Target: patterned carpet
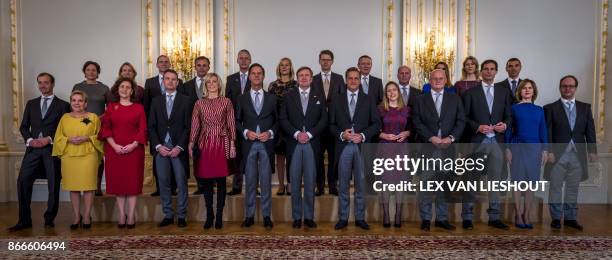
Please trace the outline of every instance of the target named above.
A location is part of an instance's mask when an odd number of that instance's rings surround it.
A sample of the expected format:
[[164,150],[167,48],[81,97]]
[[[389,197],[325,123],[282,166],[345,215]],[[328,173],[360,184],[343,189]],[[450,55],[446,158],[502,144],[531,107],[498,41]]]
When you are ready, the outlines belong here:
[[68,238],[66,251],[57,252],[43,251],[7,251],[8,241],[58,241],[59,237],[41,237],[25,239],[0,239],[0,259],[64,259],[68,258],[87,259],[195,259],[250,259],[254,258],[267,259],[442,259],[472,259],[476,258],[519,259],[612,259],[612,237],[580,237],[546,236],[490,236],[486,235],[472,236],[423,236],[419,237],[409,236],[264,236],[218,235],[214,236],[192,235],[190,236],[143,236]]

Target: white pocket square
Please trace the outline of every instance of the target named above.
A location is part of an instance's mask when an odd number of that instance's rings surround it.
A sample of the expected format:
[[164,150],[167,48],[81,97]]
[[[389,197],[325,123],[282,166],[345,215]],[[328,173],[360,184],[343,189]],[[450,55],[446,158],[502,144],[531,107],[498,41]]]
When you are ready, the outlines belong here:
[[315,104],[319,105],[320,103],[320,101],[316,101],[318,102]]

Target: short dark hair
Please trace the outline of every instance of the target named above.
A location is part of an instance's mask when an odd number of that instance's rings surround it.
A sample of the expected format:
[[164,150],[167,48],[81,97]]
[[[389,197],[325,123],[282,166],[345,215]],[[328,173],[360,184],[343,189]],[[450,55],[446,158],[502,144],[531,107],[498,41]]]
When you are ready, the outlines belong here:
[[111,88],[110,92],[114,99],[115,98],[118,102],[120,99],[118,92],[119,86],[124,82],[130,82],[132,92],[130,96],[130,101],[132,102],[136,102],[136,97],[135,93],[136,93],[137,84],[133,79],[125,77],[119,77],[115,82]]
[[515,57],[513,57],[507,60],[509,61],[506,62],[506,66],[509,64],[507,63],[514,62],[519,62],[520,65],[522,65],[521,61],[517,58]]
[[333,61],[334,59],[334,55],[332,51],[327,49],[326,50],[322,50],[319,54],[319,59],[321,59],[321,56],[324,55],[325,55],[325,54],[330,56]]
[[251,74],[251,72],[254,67],[259,67],[262,71],[262,73],[265,77],[265,70],[261,64],[257,63],[254,63],[250,65],[248,70],[248,74]]
[[199,60],[203,60],[207,61],[210,66],[210,62],[209,58],[208,58],[205,56],[198,56],[196,59],[195,57],[194,64],[198,62]]
[[483,62],[481,65],[481,71],[482,71],[485,65],[491,63],[495,65],[495,69],[497,72],[498,68],[498,63],[494,60],[492,59],[488,59],[484,61]]
[[575,81],[576,85],[576,89],[578,86],[578,81],[576,77],[572,75],[567,75],[563,77],[562,77],[559,82],[559,87],[561,87],[562,81],[563,81],[568,78],[572,78]]
[[159,63],[159,59],[163,57],[168,58],[169,60],[169,56],[162,54],[163,55],[159,55],[156,60],[156,63]]
[[82,72],[85,73],[86,68],[90,65],[94,65],[96,69],[98,76],[101,72],[101,69],[99,64],[97,62],[93,61],[86,61],[82,68]]
[[306,66],[303,66],[299,68],[296,72],[296,77],[298,73],[299,75],[299,72],[303,70],[307,70],[309,71],[311,76],[313,75],[313,73],[312,69]]
[[363,55],[358,58],[358,63],[361,59],[366,58],[372,60],[372,58],[368,55]]
[[244,52],[250,56],[251,56],[250,52],[246,49],[242,49],[236,54],[241,54],[239,53]]
[[348,76],[348,73],[351,72],[357,72],[359,74],[360,72],[358,68],[354,67],[352,67],[348,68],[345,72],[345,80]]
[[42,72],[38,74],[36,79],[38,80],[39,78],[44,76],[48,76],[50,80],[50,83],[53,84],[55,83],[55,79],[54,76],[47,72]]
[[175,70],[171,69],[166,70],[163,74],[164,78],[167,73],[172,73],[176,75],[178,79],[178,74]]

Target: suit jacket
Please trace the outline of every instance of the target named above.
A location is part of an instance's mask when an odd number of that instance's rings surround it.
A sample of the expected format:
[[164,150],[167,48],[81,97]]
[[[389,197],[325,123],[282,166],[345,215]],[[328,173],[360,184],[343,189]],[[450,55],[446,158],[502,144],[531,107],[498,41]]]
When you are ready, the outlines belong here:
[[[229,98],[231,98],[230,99],[236,108],[239,98],[243,93],[241,93],[240,78],[240,72],[235,72],[237,73],[232,74],[227,77],[226,84],[226,90],[225,96]],[[247,81],[245,86],[244,93],[247,93],[250,89],[250,81],[247,76]]]
[[191,101],[190,98],[177,92],[176,93],[171,113],[169,118],[166,109],[166,97],[161,95],[156,97],[152,100],[150,113],[148,119],[148,127],[150,143],[150,152],[154,157],[157,153],[155,146],[164,144],[166,134],[168,131],[173,145],[179,146],[184,149],[179,155],[185,169],[185,173],[188,178],[189,174],[189,160],[187,151],[190,134],[191,120],[192,110],[190,106]]
[[[501,86],[507,89],[512,98],[513,101],[512,104],[518,103],[518,101],[516,98],[515,93],[511,90],[511,86],[507,78],[502,81],[496,83],[493,85],[500,86]],[[517,83],[517,89],[520,84],[522,80],[520,77]]]
[[[241,148],[243,158],[247,157],[253,143],[259,141],[252,141],[245,139],[243,134],[245,130],[256,131],[258,124],[260,128],[260,132],[264,132],[270,130],[274,131],[274,138],[278,138],[278,117],[277,100],[276,96],[268,92],[264,91],[262,109],[259,115],[257,114],[249,92],[239,96],[238,99],[235,115],[237,134],[236,139],[241,139]],[[274,170],[274,149],[275,143],[272,138],[264,143],[270,162],[270,167]],[[243,173],[246,165],[246,160],[244,159],[241,162],[241,168]]]
[[[62,116],[66,113],[70,112],[70,107],[69,103],[55,96],[51,101],[46,101],[49,103],[47,112],[44,118],[42,118],[41,105],[41,97],[35,98],[28,101],[25,108],[20,127],[20,132],[25,142],[30,138],[37,139],[40,133],[45,137],[54,137],[57,127]],[[27,152],[31,151],[32,147],[28,147],[26,151]]]
[[[468,90],[462,96],[466,121],[466,125],[464,135],[471,135],[470,141],[473,143],[481,143],[487,135],[477,132],[480,125],[494,125],[499,122],[504,122],[509,127],[512,121],[511,116],[511,106],[513,101],[508,89],[500,85],[494,86],[494,93],[492,113],[489,113],[489,111],[485,93],[481,84]],[[495,137],[498,143],[504,143],[504,133],[495,132]]]
[[[145,82],[144,93],[142,103],[145,109],[145,112],[147,116],[147,118],[149,118],[149,114],[152,102],[153,99],[158,96],[162,96],[161,86],[159,82],[159,75],[156,75],[147,79]],[[180,78],[178,83],[177,90],[181,88],[183,83],[183,82]]]
[[327,110],[325,100],[321,93],[315,92],[312,87],[309,93],[309,99],[305,114],[304,116],[301,100],[301,96],[299,89],[293,89],[285,95],[279,116],[280,124],[286,136],[287,154],[287,164],[291,166],[291,160],[293,152],[298,143],[294,136],[295,132],[304,130],[314,137],[309,141],[314,152],[314,156],[317,163],[320,156],[315,156],[321,153],[321,136],[327,129]]
[[188,96],[192,100],[192,104],[192,106],[191,104],[192,109],[195,104],[195,102],[199,99],[197,93],[198,86],[196,84],[196,79],[194,76],[194,78],[186,82],[179,87],[177,87],[177,91],[182,94]]
[[[341,93],[346,90],[344,81],[343,77],[339,74],[331,72],[330,77],[330,85],[329,94],[325,98],[326,103],[328,104],[332,101],[332,95]],[[320,73],[313,77],[312,88],[319,92],[321,96],[324,96],[323,75]]]
[[[558,160],[564,153],[566,146],[557,144],[568,144],[573,139],[576,147],[578,158],[581,164],[582,170],[582,181],[588,179],[587,164],[587,153],[597,153],[595,126],[590,104],[578,101],[575,102],[576,116],[575,125],[573,131],[570,127],[569,121],[565,111],[563,102],[560,100],[544,106],[544,110],[547,124],[549,141],[552,151]],[[546,180],[550,180],[550,172],[554,164],[547,164],[544,176]]]
[[353,127],[355,133],[362,133],[366,136],[364,142],[371,142],[373,138],[378,136],[382,125],[375,101],[369,98],[366,94],[361,91],[358,92],[356,106],[353,118],[350,118],[349,103],[346,92],[334,96],[329,111],[329,130],[336,140],[335,157],[334,165],[336,166],[341,153],[348,142],[340,139],[341,133],[345,130]]
[[[381,79],[373,76],[374,75],[369,75],[368,93],[367,96],[371,98],[375,101],[375,105],[377,105],[381,103],[383,99],[384,93],[383,84]],[[360,92],[363,92],[363,88],[364,87],[360,86]],[[361,74],[360,77],[364,77]]]
[[412,114],[413,122],[416,132],[419,136],[420,142],[428,143],[430,138],[437,135],[438,129],[441,129],[441,137],[444,138],[452,135],[457,141],[460,138],[465,126],[465,116],[463,106],[461,100],[456,94],[445,91],[443,95],[443,99],[441,107],[441,116],[438,116],[431,93],[423,94],[417,97],[414,105]]

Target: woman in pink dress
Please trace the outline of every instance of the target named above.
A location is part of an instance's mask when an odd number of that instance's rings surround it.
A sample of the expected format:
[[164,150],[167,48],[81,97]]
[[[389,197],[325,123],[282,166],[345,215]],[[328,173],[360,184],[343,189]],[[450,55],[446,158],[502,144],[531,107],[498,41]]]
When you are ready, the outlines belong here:
[[[118,209],[118,228],[135,228],[135,208],[138,195],[142,193],[144,169],[144,147],[147,141],[146,117],[143,106],[135,102],[136,83],[130,78],[119,78],[111,89],[111,93],[119,102],[108,103],[102,122],[102,128],[99,134],[99,139],[104,140],[106,185],[107,194],[116,195],[116,205]],[[127,200],[127,214],[124,208]]]
[[[235,140],[236,135],[233,106],[230,99],[221,96],[222,90],[222,80],[216,73],[208,73],[205,78],[205,90],[204,97],[196,102],[192,116],[192,125],[188,150],[191,157],[193,157],[196,170],[195,176],[202,185],[207,214],[204,229],[212,228],[214,217],[216,230],[222,228],[222,215],[225,202],[226,188],[226,178],[228,174],[228,160],[236,156]],[[217,202],[216,217],[213,211],[213,187],[217,187]]]

